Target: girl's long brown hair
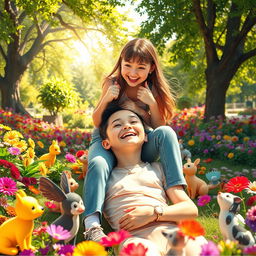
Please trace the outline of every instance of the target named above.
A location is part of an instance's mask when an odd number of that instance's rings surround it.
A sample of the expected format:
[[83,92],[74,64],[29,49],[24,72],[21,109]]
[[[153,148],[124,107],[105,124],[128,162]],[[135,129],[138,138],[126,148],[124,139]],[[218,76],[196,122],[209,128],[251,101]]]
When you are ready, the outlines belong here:
[[130,41],[125,45],[121,52],[118,60],[110,74],[106,77],[103,84],[111,80],[115,79],[121,87],[121,91],[119,95],[122,95],[127,85],[124,79],[121,74],[121,64],[122,60],[129,61],[135,60],[142,63],[149,63],[155,67],[152,73],[148,75],[148,78],[151,82],[157,94],[156,100],[159,108],[160,113],[166,121],[170,120],[172,118],[175,106],[175,98],[167,81],[164,76],[159,62],[157,53],[155,48],[152,43],[148,40],[143,38],[138,38]]

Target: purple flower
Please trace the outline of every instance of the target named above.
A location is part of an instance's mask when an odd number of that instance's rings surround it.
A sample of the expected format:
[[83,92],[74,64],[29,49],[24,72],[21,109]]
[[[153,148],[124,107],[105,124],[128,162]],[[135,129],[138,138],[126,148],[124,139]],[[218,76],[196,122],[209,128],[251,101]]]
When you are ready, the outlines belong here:
[[245,247],[243,250],[243,254],[248,255],[256,255],[256,245],[252,245],[254,246]]
[[62,245],[59,251],[58,250],[58,254],[62,256],[67,255],[72,255],[73,253],[73,249],[74,251],[75,246],[68,244],[66,245]]
[[6,177],[2,177],[1,179],[0,177],[0,193],[2,193],[6,195],[14,195],[17,190],[16,182],[10,178]]
[[48,246],[44,247],[46,248],[41,248],[37,250],[41,253],[39,254],[43,256],[46,255],[47,255],[48,251],[49,253],[50,247]]
[[20,255],[25,256],[35,256],[35,255],[31,249],[28,250],[26,249],[22,251],[18,254]]
[[19,148],[14,147],[10,147],[9,149],[8,147],[8,152],[13,155],[20,155],[21,151]]
[[197,204],[199,206],[204,206],[210,202],[211,200],[211,196],[207,195],[202,195],[204,196],[199,196],[199,198]]
[[65,156],[65,157],[68,162],[75,163],[76,161],[76,157],[73,155],[69,153],[68,152]]
[[256,221],[255,220],[251,220],[247,217],[246,216],[245,222],[248,227],[254,232],[256,232]]
[[208,149],[204,149],[203,153],[206,154],[210,153],[209,152],[209,150]]
[[59,240],[63,240],[67,239],[72,235],[68,232],[70,231],[65,230],[62,226],[59,225],[57,226],[53,224],[52,224],[46,228],[46,232],[55,239]]
[[217,246],[214,242],[210,241],[208,241],[208,243],[201,246],[202,250],[201,251],[200,256],[219,256],[220,254],[220,253]]

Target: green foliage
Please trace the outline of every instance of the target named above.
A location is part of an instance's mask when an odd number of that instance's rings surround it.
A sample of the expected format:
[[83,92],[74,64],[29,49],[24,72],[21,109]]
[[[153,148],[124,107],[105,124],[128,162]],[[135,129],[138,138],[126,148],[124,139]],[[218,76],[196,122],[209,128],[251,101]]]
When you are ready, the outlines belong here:
[[38,98],[43,107],[49,111],[51,115],[56,115],[60,112],[69,107],[74,106],[75,106],[75,104],[79,102],[79,96],[72,85],[62,80],[60,80],[52,79],[40,88]]
[[186,108],[190,108],[191,106],[191,100],[190,98],[186,96],[182,96],[182,97],[178,99],[178,101],[177,105],[178,109],[182,110],[182,109]]

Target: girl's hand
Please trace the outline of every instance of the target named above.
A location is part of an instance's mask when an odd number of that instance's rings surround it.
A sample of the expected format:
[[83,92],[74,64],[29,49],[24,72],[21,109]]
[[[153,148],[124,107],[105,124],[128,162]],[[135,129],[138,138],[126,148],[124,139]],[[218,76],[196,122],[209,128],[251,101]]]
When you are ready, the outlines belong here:
[[150,106],[154,105],[155,103],[156,105],[156,101],[150,89],[149,89],[147,81],[145,83],[145,88],[144,86],[140,86],[140,88],[138,90],[137,94],[137,98],[142,102]]
[[124,229],[128,231],[131,231],[135,229],[143,226],[149,223],[154,221],[156,217],[154,213],[154,208],[151,206],[136,206],[138,207],[133,207],[129,208],[124,211],[125,212],[123,216],[119,221],[119,227],[120,229]]
[[105,102],[110,102],[118,98],[120,90],[120,86],[115,80],[114,84],[109,85],[109,86],[105,95],[104,98],[107,101]]

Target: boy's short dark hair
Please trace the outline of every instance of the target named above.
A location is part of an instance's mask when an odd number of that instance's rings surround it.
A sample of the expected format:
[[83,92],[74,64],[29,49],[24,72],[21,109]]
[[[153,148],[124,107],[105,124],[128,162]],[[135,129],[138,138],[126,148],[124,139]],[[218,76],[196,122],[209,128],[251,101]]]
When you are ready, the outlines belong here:
[[111,102],[103,112],[102,114],[101,121],[99,128],[99,132],[102,139],[106,139],[107,138],[107,134],[106,133],[108,124],[108,120],[112,114],[113,114],[118,111],[124,110],[128,110],[132,112],[137,115],[140,119],[144,127],[144,123],[143,120],[140,115],[139,115],[133,111],[129,109],[125,108],[122,107],[115,103],[113,103]]

